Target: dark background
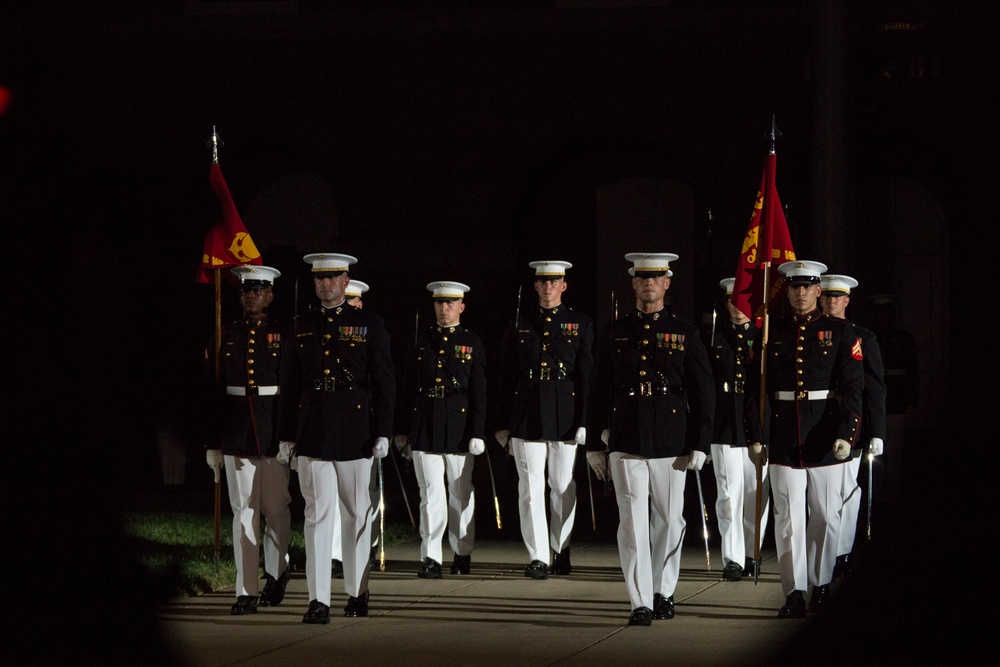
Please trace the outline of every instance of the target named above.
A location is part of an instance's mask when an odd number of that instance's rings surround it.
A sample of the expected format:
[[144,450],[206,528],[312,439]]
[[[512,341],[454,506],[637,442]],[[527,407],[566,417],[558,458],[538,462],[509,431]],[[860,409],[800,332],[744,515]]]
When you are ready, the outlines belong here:
[[[989,306],[997,241],[993,201],[997,179],[995,8],[982,2],[744,2],[739,0],[652,2],[237,2],[188,1],[52,3],[8,2],[0,26],[0,82],[13,96],[0,120],[0,221],[5,232],[9,463],[3,466],[5,504],[18,509],[5,559],[47,575],[23,578],[15,591],[34,601],[25,619],[59,629],[56,609],[98,604],[125,623],[142,622],[151,601],[119,545],[115,518],[133,494],[163,485],[159,446],[165,434],[186,456],[184,486],[209,488],[201,441],[207,416],[199,356],[213,331],[213,289],[193,281],[205,232],[212,222],[207,140],[215,124],[224,142],[219,162],[244,221],[267,263],[280,269],[274,312],[285,319],[315,302],[302,254],[319,251],[346,252],[360,258],[352,275],[371,284],[365,305],[386,317],[399,366],[418,311],[423,324],[433,317],[425,283],[446,278],[472,285],[463,322],[495,349],[523,284],[525,303],[532,303],[529,260],[571,260],[566,303],[607,323],[614,302],[629,308],[626,251],[676,251],[673,311],[697,323],[711,307],[719,279],[732,275],[777,119],[777,181],[798,255],[860,278],[851,316],[863,324],[868,295],[894,292],[900,323],[916,335],[922,366],[921,404],[912,424],[913,495],[880,574],[894,585],[876,611],[903,624],[936,622],[950,577],[955,553],[972,557],[965,519],[993,501],[992,485],[969,468],[992,447],[977,428],[996,398]],[[224,286],[224,320],[236,315],[236,292]],[[965,612],[982,588],[947,603]],[[129,595],[118,594],[129,575],[136,578]],[[95,647],[105,633],[85,626]]]

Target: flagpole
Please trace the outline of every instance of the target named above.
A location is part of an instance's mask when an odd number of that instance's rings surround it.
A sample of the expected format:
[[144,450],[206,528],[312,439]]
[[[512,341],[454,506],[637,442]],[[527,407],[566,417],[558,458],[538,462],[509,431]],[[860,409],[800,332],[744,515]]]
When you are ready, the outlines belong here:
[[[215,386],[220,388],[221,380],[221,360],[220,356],[221,344],[221,268],[215,268],[214,273],[214,340],[215,352],[214,356]],[[216,479],[214,493],[214,549],[215,567],[217,574],[220,566],[220,536],[221,514],[221,479]],[[210,144],[212,151],[212,164],[218,164],[218,149],[221,143],[215,126],[213,123]]]
[[[214,363],[215,385],[218,389],[221,382],[221,361],[220,357],[221,343],[221,269],[214,269],[215,301],[214,317],[215,321],[214,350]],[[214,491],[214,548],[215,566],[217,574],[220,566],[220,534],[221,512],[221,479],[217,475]]]
[[[220,215],[215,224],[206,233],[202,262],[196,277],[197,282],[210,284],[214,273],[215,293],[215,365],[217,387],[223,382],[220,356],[222,332],[221,314],[222,310],[222,269],[239,265],[262,264],[261,257],[241,219],[219,166],[218,152],[223,143],[220,139],[216,128],[213,124],[211,137],[205,145],[211,149],[212,162],[209,172],[210,187],[217,200]],[[215,486],[215,553],[217,570],[219,564],[221,485],[220,479]]]
[[[759,399],[759,423],[763,432],[766,398],[766,364],[769,326],[769,287],[770,259],[764,262],[764,290],[763,315],[760,355],[760,388],[758,393]],[[761,557],[760,551],[763,498],[763,458],[758,457],[755,462],[756,483],[755,500],[755,520],[754,543],[753,570],[755,586],[759,577]],[[762,452],[762,456],[766,456],[766,452]]]
[[[761,223],[765,226],[764,235],[765,243],[763,257],[763,312],[760,357],[760,386],[758,394],[759,400],[759,422],[763,433],[766,399],[766,364],[769,335],[770,277],[773,242],[773,221],[767,211],[775,205],[768,196],[764,196],[763,207],[761,214]],[[763,498],[763,471],[764,459],[760,456],[755,463],[756,482],[755,503],[754,562],[754,581],[756,586],[759,575],[761,558],[760,553]],[[770,152],[766,175],[774,185],[774,160],[776,140],[780,135],[774,114],[772,116],[771,139]]]

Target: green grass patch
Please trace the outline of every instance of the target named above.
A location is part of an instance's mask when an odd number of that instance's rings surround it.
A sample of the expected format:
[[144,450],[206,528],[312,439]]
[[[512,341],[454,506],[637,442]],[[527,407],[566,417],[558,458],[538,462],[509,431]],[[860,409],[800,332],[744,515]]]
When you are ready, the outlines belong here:
[[[156,584],[162,599],[172,599],[234,587],[236,574],[232,548],[232,515],[223,511],[219,532],[219,555],[216,563],[214,515],[195,512],[142,510],[127,513],[125,531],[128,543],[140,565],[146,570]],[[297,523],[293,518],[288,557],[293,571],[302,571],[305,563],[305,549],[301,519]],[[419,533],[409,524],[392,524],[385,527],[386,546],[417,539]]]

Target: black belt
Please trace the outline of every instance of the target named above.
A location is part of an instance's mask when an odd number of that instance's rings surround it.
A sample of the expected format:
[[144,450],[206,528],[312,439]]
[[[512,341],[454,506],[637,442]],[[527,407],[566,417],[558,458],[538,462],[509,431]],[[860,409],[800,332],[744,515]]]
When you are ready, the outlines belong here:
[[684,397],[684,390],[680,387],[676,387],[655,382],[643,382],[634,387],[626,387],[622,388],[621,392],[629,396],[656,396],[671,395],[679,397]]
[[456,395],[466,395],[466,390],[461,388],[442,386],[433,386],[431,387],[422,388],[418,390],[418,395],[423,397],[434,398],[441,398]]
[[566,380],[567,376],[565,369],[561,368],[554,369],[549,367],[536,368],[528,369],[526,373],[526,378],[530,381]]
[[356,389],[368,389],[366,384],[353,383],[333,378],[322,378],[313,381],[312,389],[318,391],[332,392]]

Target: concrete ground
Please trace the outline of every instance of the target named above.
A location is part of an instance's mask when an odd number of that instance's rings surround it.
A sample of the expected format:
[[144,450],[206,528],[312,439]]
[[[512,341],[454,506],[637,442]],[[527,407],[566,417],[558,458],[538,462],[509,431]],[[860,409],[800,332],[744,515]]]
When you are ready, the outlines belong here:
[[572,550],[573,574],[536,581],[523,576],[527,553],[520,541],[495,539],[477,542],[470,576],[448,575],[451,554],[446,549],[443,580],[418,579],[419,545],[416,541],[387,548],[385,570],[372,572],[370,614],[367,618],[347,618],[341,615],[346,596],[335,580],[330,625],[305,625],[300,621],[309,603],[304,573],[293,573],[283,604],[248,616],[231,616],[232,589],[168,603],[158,611],[162,631],[181,664],[203,667],[230,665],[315,665],[336,663],[355,665],[602,665],[678,661],[682,664],[776,664],[786,656],[805,627],[824,622],[816,613],[803,620],[780,620],[775,613],[784,601],[773,551],[764,553],[760,580],[721,581],[719,560],[707,571],[704,548],[693,544],[683,550],[681,575],[675,597],[677,613],[673,620],[654,621],[652,627],[627,627],[630,609],[615,543],[607,541],[575,544]]

